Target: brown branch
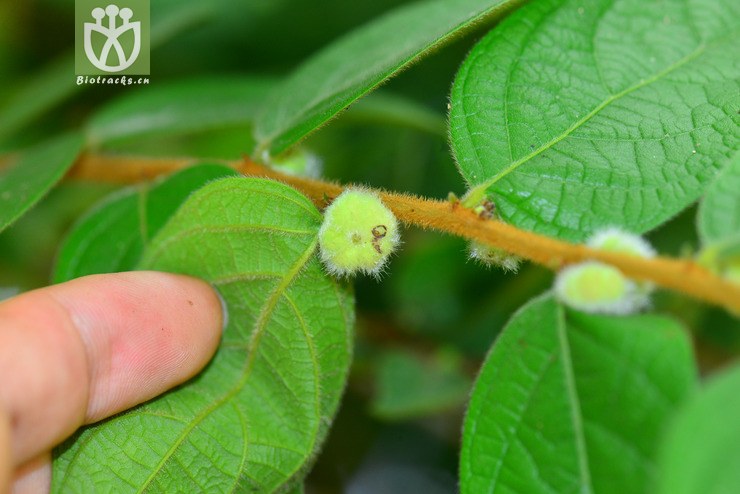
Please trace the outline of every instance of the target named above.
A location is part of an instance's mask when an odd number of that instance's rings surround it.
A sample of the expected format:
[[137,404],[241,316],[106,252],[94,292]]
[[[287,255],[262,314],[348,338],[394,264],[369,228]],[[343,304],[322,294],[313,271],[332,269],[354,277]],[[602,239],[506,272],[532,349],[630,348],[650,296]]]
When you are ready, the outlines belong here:
[[[187,158],[145,158],[111,155],[83,154],[67,173],[67,178],[118,183],[136,183],[155,178],[203,161]],[[236,168],[239,163],[223,163]]]
[[[470,210],[452,202],[431,200],[403,194],[378,191],[384,202],[403,223],[450,233],[486,243],[555,270],[569,264],[591,259],[611,264],[633,279],[652,281],[658,285],[690,295],[698,299],[720,305],[734,312],[740,312],[740,286],[725,281],[692,261],[660,257],[647,259],[590,249],[582,245],[572,244],[516,228],[500,221],[484,220]],[[118,182],[135,182],[179,169],[194,163],[193,159],[151,159],[118,157],[99,155],[84,155],[73,168],[67,177]],[[302,191],[319,206],[323,207],[344,190],[341,185],[284,174],[245,159],[243,161],[224,163],[247,175],[268,177],[291,185]]]

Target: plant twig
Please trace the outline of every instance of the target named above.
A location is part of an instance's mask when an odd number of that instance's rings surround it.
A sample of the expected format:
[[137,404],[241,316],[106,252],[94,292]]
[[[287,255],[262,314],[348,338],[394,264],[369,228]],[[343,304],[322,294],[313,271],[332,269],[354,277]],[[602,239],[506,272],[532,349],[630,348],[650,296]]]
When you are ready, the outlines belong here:
[[[481,219],[477,214],[455,202],[431,200],[404,194],[378,191],[382,199],[400,220],[407,224],[436,230],[483,242],[555,270],[569,264],[591,259],[611,264],[633,279],[651,281],[663,287],[684,293],[704,301],[720,305],[734,312],[740,312],[740,286],[724,280],[692,261],[659,257],[647,259],[593,249],[525,231],[499,221]],[[196,161],[192,159],[153,159],[96,155],[84,155],[68,173],[69,178],[130,183],[147,179],[185,167]],[[268,177],[287,183],[302,191],[320,207],[324,207],[345,188],[339,184],[288,175],[245,159],[241,161],[224,163],[247,175]]]

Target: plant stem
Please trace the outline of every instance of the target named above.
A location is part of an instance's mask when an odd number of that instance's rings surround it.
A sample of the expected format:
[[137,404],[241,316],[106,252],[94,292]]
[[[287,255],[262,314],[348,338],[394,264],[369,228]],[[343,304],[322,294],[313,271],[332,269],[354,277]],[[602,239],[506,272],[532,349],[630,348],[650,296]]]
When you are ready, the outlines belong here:
[[[649,280],[661,286],[690,295],[698,299],[720,305],[736,313],[740,312],[740,287],[720,278],[691,260],[658,257],[650,259],[591,249],[581,245],[573,244],[519,229],[503,222],[483,219],[457,202],[431,200],[404,194],[378,191],[383,201],[401,221],[407,224],[449,233],[469,239],[474,239],[530,260],[555,271],[566,265],[587,260],[597,260],[615,266],[627,276],[637,280]],[[69,172],[68,178],[129,183],[144,180],[188,166],[197,161],[192,159],[154,159],[97,155],[83,155]],[[345,188],[339,184],[288,175],[246,159],[241,161],[225,163],[246,175],[268,177],[291,185],[300,190],[322,209]]]

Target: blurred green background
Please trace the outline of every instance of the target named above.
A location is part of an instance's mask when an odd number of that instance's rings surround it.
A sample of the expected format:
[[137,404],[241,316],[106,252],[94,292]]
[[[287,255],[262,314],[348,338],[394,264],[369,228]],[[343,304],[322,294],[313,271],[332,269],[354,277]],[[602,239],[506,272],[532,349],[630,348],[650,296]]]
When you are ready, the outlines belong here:
[[[424,492],[428,494],[456,492],[456,468],[463,407],[478,368],[492,341],[512,313],[526,301],[550,287],[553,275],[540,267],[525,263],[518,274],[506,274],[481,267],[468,260],[464,240],[407,228],[403,246],[380,283],[364,277],[357,280],[357,341],[352,375],[339,416],[306,486],[307,492],[393,493]],[[0,153],[10,153],[63,130],[81,126],[94,110],[117,98],[193,77],[255,75],[272,84],[330,41],[403,2],[398,0],[311,1],[269,0],[152,0],[151,14],[153,29],[150,87],[74,86],[74,3],[67,0],[1,1],[0,17]],[[471,46],[491,26],[483,26],[459,38],[381,88],[381,97],[355,106],[308,139],[303,146],[322,160],[325,178],[442,198],[450,191],[460,194],[466,189],[451,157],[445,130],[448,93],[456,71]],[[117,186],[70,181],[62,184],[20,221],[0,235],[0,297],[48,284],[57,246],[76,217]],[[656,310],[676,315],[696,336],[697,357],[704,372],[724,364],[740,347],[737,322],[722,311],[665,291],[655,298]],[[251,150],[250,126],[234,125],[206,133],[129,139],[102,149],[108,153],[234,159]],[[694,227],[695,208],[689,209],[649,236],[661,253],[679,256],[694,252],[698,244]],[[393,112],[408,116],[413,112],[415,118],[393,118]]]

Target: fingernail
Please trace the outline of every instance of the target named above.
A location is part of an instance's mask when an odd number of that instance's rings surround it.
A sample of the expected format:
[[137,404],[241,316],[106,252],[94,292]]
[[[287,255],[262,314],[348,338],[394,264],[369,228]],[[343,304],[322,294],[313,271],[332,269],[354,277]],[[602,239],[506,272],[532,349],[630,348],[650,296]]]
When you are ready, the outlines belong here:
[[222,332],[226,330],[229,322],[229,315],[228,306],[226,301],[216,286],[212,286],[216,293],[220,302],[222,310]]

